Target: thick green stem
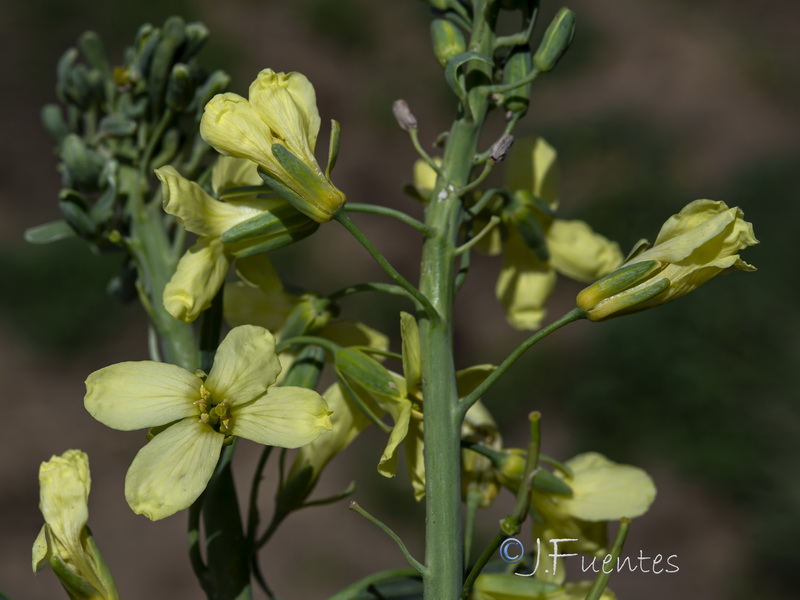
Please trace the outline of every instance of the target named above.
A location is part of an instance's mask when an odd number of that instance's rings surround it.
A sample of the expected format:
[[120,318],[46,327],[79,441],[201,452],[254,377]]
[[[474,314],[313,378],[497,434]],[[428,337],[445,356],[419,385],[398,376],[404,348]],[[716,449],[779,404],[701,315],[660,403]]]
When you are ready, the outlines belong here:
[[[452,320],[455,289],[455,251],[458,231],[462,218],[462,202],[456,191],[469,183],[472,167],[488,105],[482,86],[491,81],[490,66],[474,60],[465,69],[465,79],[472,88],[467,98],[471,109],[454,122],[449,134],[440,175],[426,211],[426,224],[435,230],[436,234],[426,238],[423,249],[420,290],[424,296],[430,299],[439,316],[438,320],[422,319],[420,325],[424,406],[424,430],[426,485],[426,548],[425,599],[430,600],[453,599],[459,597],[463,578],[462,529],[460,507],[460,432],[462,416],[459,412],[453,356]],[[487,2],[478,3],[469,49],[490,55],[494,37],[494,17],[487,10]]]
[[199,353],[191,325],[173,318],[165,309],[162,301],[164,288],[173,274],[175,267],[171,245],[163,223],[163,212],[157,203],[144,203],[143,194],[146,184],[133,169],[126,169],[122,174],[124,187],[129,195],[128,210],[131,220],[131,230],[127,246],[139,270],[139,291],[142,302],[149,314],[152,323],[163,345],[165,361],[178,365],[192,372],[199,367]]

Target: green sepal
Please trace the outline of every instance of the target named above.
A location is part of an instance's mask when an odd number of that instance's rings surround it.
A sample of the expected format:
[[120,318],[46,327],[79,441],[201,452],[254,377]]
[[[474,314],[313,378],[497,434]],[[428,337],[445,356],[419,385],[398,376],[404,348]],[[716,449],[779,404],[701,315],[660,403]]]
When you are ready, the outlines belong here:
[[334,167],[337,161],[340,147],[341,127],[338,121],[331,119],[331,135],[329,145],[328,161],[325,172],[325,176],[330,179]]
[[227,250],[233,255],[240,258],[263,252],[274,250],[296,242],[315,232],[319,224],[298,211],[291,205],[279,203],[273,209],[264,211],[224,232],[220,239],[228,246]]
[[398,398],[401,394],[393,377],[379,362],[354,347],[338,348],[334,357],[335,361],[335,368],[340,377],[345,379],[350,383],[354,383],[369,393],[392,398]]
[[37,244],[47,244],[74,237],[76,234],[74,229],[65,220],[59,220],[32,227],[27,229],[24,234],[24,238],[27,242]]
[[[272,153],[274,157],[288,175],[291,180],[296,181],[303,190],[307,192],[310,198],[319,197],[323,198],[328,196],[329,191],[319,185],[320,179],[320,174],[315,172],[288,150],[283,144],[277,143],[273,143],[271,147]],[[304,199],[296,193],[294,191],[291,195],[294,199],[284,196],[287,200],[300,210],[308,205],[308,201]],[[277,192],[283,194],[281,191],[276,189]],[[299,200],[299,205],[295,204]]]
[[534,65],[540,72],[547,72],[553,69],[571,44],[575,29],[575,14],[568,8],[562,7],[555,16],[548,27],[538,48],[533,58]]
[[125,137],[133,135],[136,131],[137,125],[135,121],[120,114],[112,114],[104,117],[100,122],[99,128],[100,132],[106,135],[114,137]]
[[654,260],[649,260],[622,266],[613,272],[601,278],[580,292],[577,297],[577,305],[587,310],[591,309],[603,301],[646,280],[664,267],[664,263]]
[[563,479],[555,475],[553,472],[546,469],[538,469],[532,480],[532,488],[539,491],[548,492],[570,497],[573,495],[573,490]]
[[95,574],[104,588],[105,595],[102,600],[119,600],[118,592],[114,578],[102,554],[90,529],[87,524],[85,528],[84,546],[87,552],[93,559],[96,570]]
[[49,559],[49,565],[58,578],[67,594],[71,600],[103,600],[103,596],[97,589],[75,572],[57,555],[51,555]]

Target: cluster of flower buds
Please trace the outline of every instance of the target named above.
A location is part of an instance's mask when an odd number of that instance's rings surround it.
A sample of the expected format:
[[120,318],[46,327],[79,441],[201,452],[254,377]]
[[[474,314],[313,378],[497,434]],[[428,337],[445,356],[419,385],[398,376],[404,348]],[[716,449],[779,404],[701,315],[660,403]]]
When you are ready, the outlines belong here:
[[[133,46],[126,50],[123,63],[115,66],[108,59],[101,39],[93,31],[82,34],[76,48],[68,49],[58,63],[56,94],[60,104],[49,104],[42,111],[43,126],[56,138],[62,181],[59,203],[64,220],[33,228],[25,235],[30,242],[47,243],[77,234],[88,241],[95,250],[113,249],[128,229],[127,198],[133,194],[140,194],[154,184],[153,169],[170,163],[180,165],[187,171],[196,170],[208,149],[196,133],[203,107],[209,99],[226,88],[230,78],[220,70],[209,74],[196,63],[195,57],[208,37],[208,29],[200,23],[185,23],[180,17],[170,17],[160,29],[148,24],[140,28]],[[133,173],[142,174],[135,182]]]

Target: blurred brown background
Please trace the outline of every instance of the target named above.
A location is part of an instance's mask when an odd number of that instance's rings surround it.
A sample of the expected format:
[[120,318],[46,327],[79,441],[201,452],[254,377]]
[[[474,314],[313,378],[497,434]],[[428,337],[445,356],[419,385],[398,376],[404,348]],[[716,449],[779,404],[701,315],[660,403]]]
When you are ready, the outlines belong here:
[[[606,324],[575,324],[530,352],[486,401],[505,430],[508,445],[522,446],[521,416],[534,408],[543,411],[544,452],[563,459],[590,448],[650,470],[660,492],[651,513],[634,523],[625,554],[677,554],[679,574],[615,574],[610,585],[621,598],[796,598],[799,582],[794,554],[800,533],[800,418],[794,365],[798,362],[797,247],[800,104],[800,4],[791,0],[760,2],[617,0],[573,0],[579,26],[573,46],[555,72],[537,80],[524,132],[543,135],[559,149],[563,180],[561,216],[585,219],[626,248],[641,237],[654,238],[662,221],[694,198],[707,197],[742,206],[762,243],[744,254],[760,271],[723,277],[678,303]],[[95,422],[82,409],[83,378],[111,362],[146,358],[145,322],[137,306],[115,306],[103,292],[120,258],[92,255],[77,242],[38,248],[22,242],[23,229],[57,217],[58,180],[51,141],[39,123],[39,109],[54,98],[55,63],[85,28],[101,33],[112,58],[119,57],[143,21],[159,25],[172,13],[207,23],[213,36],[200,58],[233,75],[233,90],[242,93],[260,68],[303,71],[315,85],[323,121],[336,117],[343,129],[342,151],[333,179],[352,201],[385,203],[421,213],[399,190],[409,179],[413,150],[390,116],[391,100],[406,98],[419,118],[421,137],[427,144],[450,125],[453,103],[430,49],[427,7],[418,0],[371,2],[367,0],[229,1],[144,0],[125,2],[31,0],[0,3],[0,274],[0,365],[3,374],[4,442],[0,471],[0,590],[13,600],[62,598],[56,579],[46,570],[34,578],[30,571],[30,547],[40,527],[37,474],[39,462],[74,446],[89,452],[92,468],[91,525],[125,598],[200,598],[185,553],[185,514],[154,524],[130,512],[121,493],[124,473],[144,436],[114,432]],[[359,576],[403,563],[393,544],[340,503],[292,516],[263,554],[264,572],[281,598],[324,598]],[[385,481],[374,470],[384,440],[373,431],[338,460],[318,491],[333,494],[358,477],[357,501],[403,533],[413,552],[422,557],[423,512],[412,500],[405,476]],[[509,330],[492,293],[500,262],[479,258],[459,302],[458,363],[498,362],[523,334]],[[310,240],[275,257],[287,281],[326,292],[352,282],[380,277],[370,259],[334,224]],[[381,219],[357,216],[392,261],[414,277],[418,266],[417,240],[404,239]],[[364,297],[344,306],[350,316],[362,310],[370,323],[394,332],[397,305]],[[579,285],[563,280],[550,306],[554,317],[569,308]],[[512,500],[501,495],[496,510],[482,516],[479,537],[486,540]],[[240,480],[248,480],[258,449],[242,445]],[[560,5],[543,0],[542,27]]]

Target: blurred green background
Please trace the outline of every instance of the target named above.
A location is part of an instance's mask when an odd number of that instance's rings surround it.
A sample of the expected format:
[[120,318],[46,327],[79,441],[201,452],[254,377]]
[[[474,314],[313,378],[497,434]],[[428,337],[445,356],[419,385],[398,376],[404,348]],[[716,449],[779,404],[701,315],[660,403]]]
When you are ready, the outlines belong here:
[[[617,574],[610,583],[620,598],[796,598],[799,585],[793,545],[800,536],[800,413],[797,408],[798,314],[796,307],[798,248],[793,240],[800,217],[796,180],[800,169],[800,37],[800,4],[790,0],[765,3],[632,0],[574,1],[579,27],[572,47],[556,71],[537,80],[523,132],[546,137],[558,150],[562,171],[562,217],[584,219],[626,249],[641,237],[654,238],[662,222],[693,198],[709,197],[742,207],[762,243],[743,255],[759,272],[721,277],[679,302],[604,324],[577,323],[531,351],[486,400],[511,445],[522,446],[521,416],[534,408],[542,411],[545,451],[564,459],[590,448],[652,471],[660,492],[651,514],[634,522],[629,550],[678,555],[678,575]],[[414,152],[390,115],[391,101],[402,96],[413,106],[426,145],[449,126],[454,105],[430,50],[427,7],[419,0],[371,2],[364,0],[106,2],[35,0],[0,5],[0,140],[0,357],[4,371],[5,453],[0,465],[0,589],[12,598],[58,598],[58,587],[51,573],[29,574],[29,549],[41,524],[36,476],[38,463],[73,446],[89,451],[93,466],[92,525],[125,597],[198,598],[183,548],[183,516],[152,524],[130,514],[122,497],[122,478],[142,436],[109,431],[85,415],[81,403],[85,375],[111,362],[146,358],[146,325],[137,306],[117,306],[105,297],[105,285],[119,266],[119,256],[94,256],[78,242],[38,248],[22,242],[23,229],[57,217],[58,176],[51,141],[38,122],[41,105],[54,101],[55,62],[86,28],[101,33],[111,57],[119,57],[143,21],[159,25],[172,13],[206,23],[213,36],[201,56],[207,66],[230,72],[234,91],[243,93],[260,68],[303,71],[315,85],[322,117],[342,122],[342,149],[334,180],[352,201],[384,203],[420,212],[399,190],[409,181]],[[394,546],[339,504],[290,519],[262,561],[282,598],[315,598],[330,594],[353,578],[401,563]],[[386,482],[373,471],[383,440],[372,434],[337,462],[320,491],[336,492],[358,476],[357,500],[407,535],[411,548],[421,554],[422,512],[412,501],[405,476]],[[500,261],[478,259],[458,304],[458,363],[497,362],[524,336],[509,329],[492,293]],[[379,276],[369,258],[333,224],[276,259],[288,281],[322,291]],[[377,217],[358,220],[404,272],[415,275],[419,258],[415,243]],[[394,303],[358,299],[345,310],[364,313],[371,324],[395,331]],[[580,285],[562,280],[550,306],[553,317],[568,309]],[[507,495],[483,521],[480,535],[486,536],[510,504]],[[543,0],[543,26],[560,5]],[[244,447],[242,477],[258,450]]]

